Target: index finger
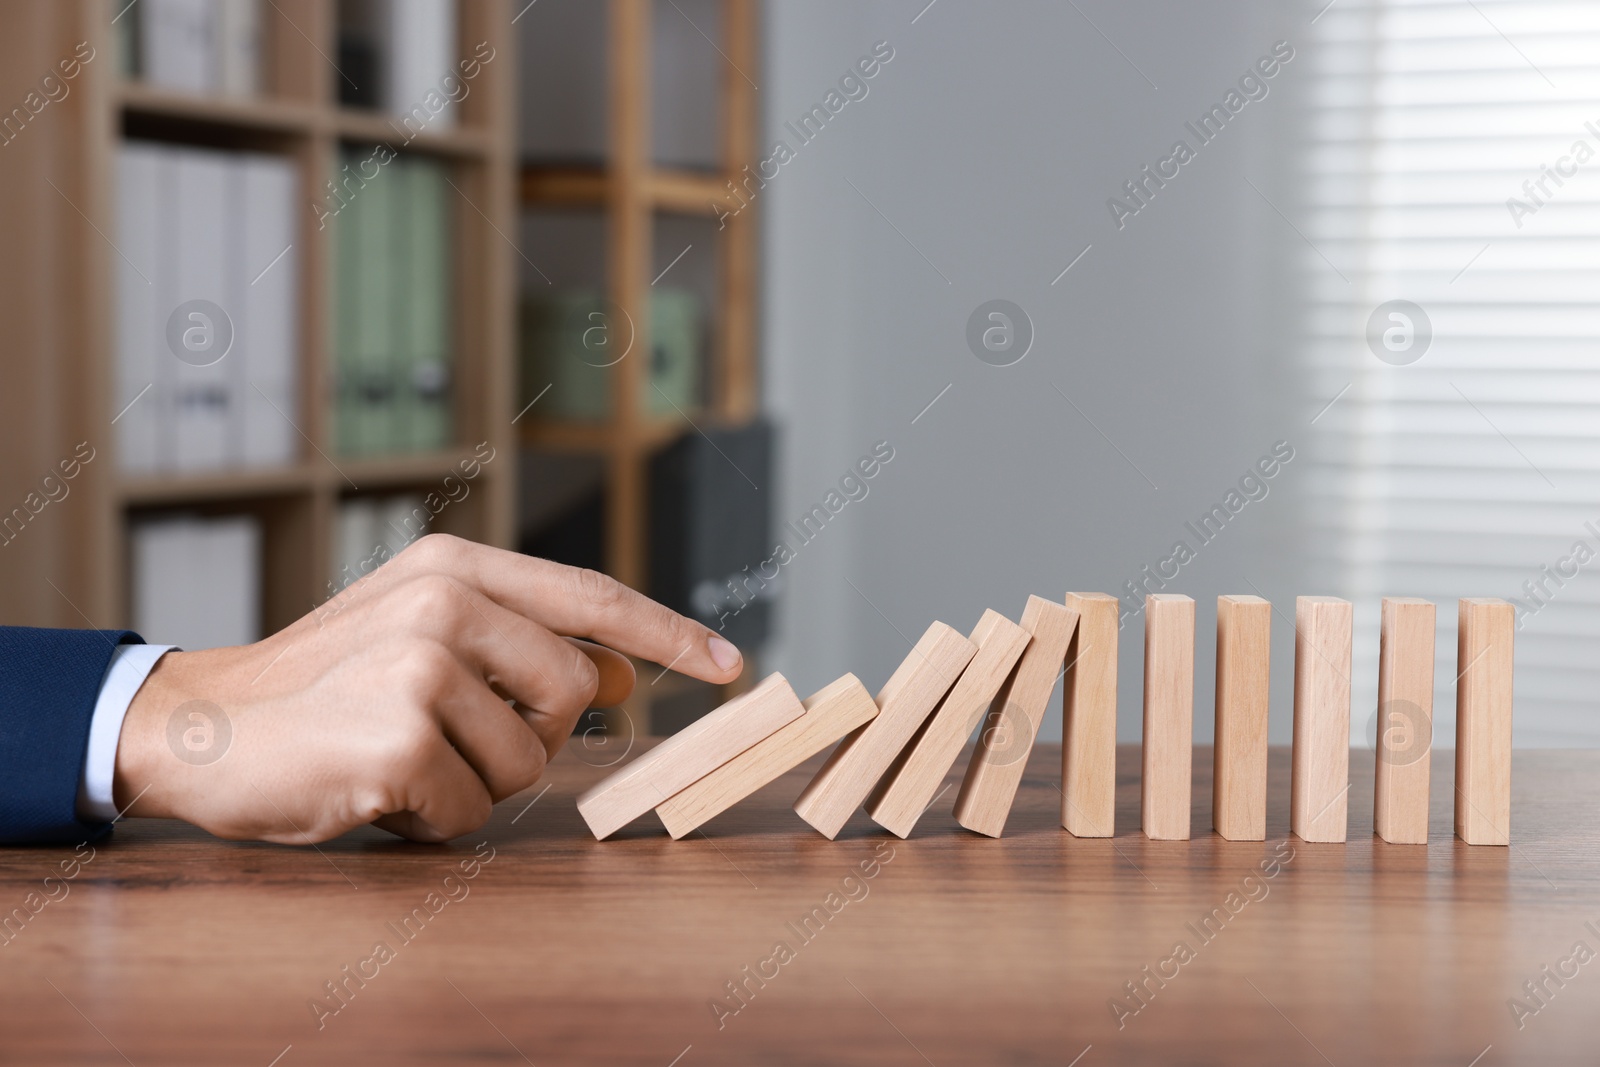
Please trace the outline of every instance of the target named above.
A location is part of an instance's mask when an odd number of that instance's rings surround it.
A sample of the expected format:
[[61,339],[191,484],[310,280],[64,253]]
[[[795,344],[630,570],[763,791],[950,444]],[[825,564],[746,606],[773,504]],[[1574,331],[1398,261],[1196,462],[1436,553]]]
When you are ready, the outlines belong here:
[[599,572],[572,567],[436,533],[417,540],[395,559],[422,572],[432,571],[454,577],[508,608],[561,635],[591,639],[612,649],[646,659],[704,681],[721,684],[735,680],[742,667],[742,656],[735,646],[705,626],[679,614]]

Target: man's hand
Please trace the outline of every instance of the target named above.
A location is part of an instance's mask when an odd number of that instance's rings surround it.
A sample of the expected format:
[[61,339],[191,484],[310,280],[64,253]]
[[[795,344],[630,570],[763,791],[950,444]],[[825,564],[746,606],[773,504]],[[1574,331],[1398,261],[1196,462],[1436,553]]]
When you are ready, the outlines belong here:
[[[534,784],[591,702],[612,706],[631,692],[634,671],[622,652],[663,664],[710,683],[731,682],[741,670],[740,653],[724,639],[607,577],[441,535],[429,535],[280,633],[253,645],[163,656],[128,709],[116,757],[115,802],[131,816],[178,817],[224,838],[316,843],[370,822],[417,841],[441,841],[470,832],[488,820],[492,804]],[[221,759],[187,750],[178,740],[189,725],[179,707],[198,700],[220,708],[230,734]]]

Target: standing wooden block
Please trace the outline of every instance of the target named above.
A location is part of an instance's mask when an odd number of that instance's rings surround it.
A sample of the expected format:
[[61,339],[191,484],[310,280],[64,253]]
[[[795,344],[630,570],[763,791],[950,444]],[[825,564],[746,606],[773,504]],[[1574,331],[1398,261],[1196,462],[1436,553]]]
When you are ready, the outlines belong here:
[[1291,779],[1291,831],[1308,842],[1345,842],[1347,834],[1350,679],[1353,617],[1351,602],[1335,597],[1302,596],[1297,598],[1294,707]]
[[774,673],[746,693],[706,715],[583,793],[576,802],[580,813],[598,839],[603,839],[802,715],[805,709],[783,675]]
[[1146,837],[1159,840],[1188,840],[1190,835],[1194,642],[1194,599],[1182,594],[1152,594],[1147,596],[1144,677],[1143,759],[1141,802],[1141,824]]
[[1510,602],[1492,598],[1464,598],[1459,601],[1455,829],[1458,836],[1469,845],[1509,845],[1515,614]]
[[804,701],[805,712],[801,716],[656,807],[656,812],[674,840],[682,837],[877,716],[879,707],[854,674],[847,674]]
[[1436,611],[1434,603],[1421,598],[1387,598],[1382,599],[1376,743],[1374,829],[1383,840],[1393,843],[1426,844],[1428,831]]
[[868,816],[903,839],[908,836],[918,819],[935,798],[940,785],[965,743],[1019,660],[1030,640],[1029,632],[993,610],[986,610],[969,638],[978,648],[960,677],[919,732],[903,750],[868,799]]
[[1255,595],[1227,595],[1218,597],[1217,616],[1213,822],[1216,833],[1229,840],[1265,840],[1270,660],[1271,604]]
[[1066,593],[1066,608],[1078,612],[1079,620],[1067,650],[1064,679],[1061,825],[1076,837],[1112,837],[1114,822],[1119,601],[1107,593]]
[[933,623],[877,695],[878,716],[842,741],[796,801],[795,812],[826,837],[832,840],[867,798],[872,789],[972,659],[977,646],[941,621]]
[[1032,639],[991,704],[955,803],[955,817],[962,827],[993,837],[1001,836],[1018,786],[1078,620],[1077,611],[1039,597],[1030,595],[1020,625]]

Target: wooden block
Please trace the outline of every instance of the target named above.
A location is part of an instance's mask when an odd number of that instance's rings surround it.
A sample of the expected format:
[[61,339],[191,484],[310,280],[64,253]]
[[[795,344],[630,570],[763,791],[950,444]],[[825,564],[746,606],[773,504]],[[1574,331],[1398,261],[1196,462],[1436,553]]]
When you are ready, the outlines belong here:
[[907,837],[925,809],[932,803],[943,779],[959,755],[963,744],[982,720],[984,712],[1011,673],[1031,639],[1027,630],[994,611],[986,609],[969,638],[978,648],[958,680],[911,741],[907,744],[868,798],[868,816],[901,838]]
[[1344,842],[1347,836],[1350,681],[1353,615],[1351,602],[1335,597],[1301,596],[1296,601],[1296,635],[1291,784],[1291,832],[1309,842]]
[[1515,613],[1510,602],[1492,598],[1462,598],[1459,603],[1457,707],[1455,833],[1469,845],[1509,845]]
[[1195,604],[1192,598],[1179,594],[1152,594],[1147,596],[1144,677],[1143,762],[1141,797],[1141,827],[1148,838],[1160,840],[1187,840],[1190,836],[1194,639]]
[[805,713],[656,807],[656,812],[674,840],[682,837],[877,716],[879,707],[854,674],[847,674],[804,701]]
[[774,673],[750,690],[700,719],[583,793],[578,799],[578,810],[597,838],[603,839],[802,715],[805,708],[782,675]]
[[1382,599],[1376,742],[1374,831],[1390,843],[1426,844],[1428,829],[1436,611],[1434,603],[1423,599],[1386,597]]
[[1021,618],[1021,627],[1032,637],[1017,664],[991,703],[954,806],[955,817],[962,827],[993,837],[1001,836],[1031,750],[1078,621],[1076,610],[1030,595]]
[[863,802],[890,765],[956,681],[976,651],[976,645],[946,624],[934,621],[877,695],[878,716],[843,740],[796,801],[795,812],[826,837],[833,839]]
[[1271,605],[1266,599],[1251,595],[1218,596],[1217,618],[1213,824],[1218,835],[1231,840],[1265,840],[1266,798],[1270,664]]
[[1076,837],[1112,837],[1114,829],[1119,600],[1109,594],[1068,592],[1064,604],[1079,614],[1079,620],[1067,652],[1064,679],[1061,825]]

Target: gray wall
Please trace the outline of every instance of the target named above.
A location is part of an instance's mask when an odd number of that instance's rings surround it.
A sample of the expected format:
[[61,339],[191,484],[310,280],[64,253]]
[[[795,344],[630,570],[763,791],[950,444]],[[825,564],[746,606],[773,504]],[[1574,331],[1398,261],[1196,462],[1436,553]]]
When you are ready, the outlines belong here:
[[[1259,590],[1287,609],[1275,624],[1273,740],[1288,740],[1293,595],[1310,592],[1297,561],[1296,463],[1291,462],[1207,545],[1185,530],[1281,439],[1301,450],[1313,412],[1297,399],[1283,329],[1291,310],[1280,279],[1299,239],[1276,209],[1294,217],[1292,186],[1283,172],[1304,51],[1120,231],[1105,204],[1141,166],[1167,155],[1184,130],[1279,40],[1302,37],[1313,10],[1285,4],[1077,2],[945,0],[868,3],[811,0],[768,4],[761,91],[768,145],[814,105],[875,42],[888,41],[895,56],[763,189],[765,398],[784,432],[773,510],[779,524],[807,512],[877,440],[890,441],[896,456],[786,568],[778,631],[768,661],[807,692],[850,669],[875,690],[935,617],[966,631],[987,606],[1016,618],[1030,592],[1058,599],[1067,589],[1116,593],[1185,538],[1198,552],[1167,589],[1197,598],[1196,738],[1209,739],[1216,595]],[[1036,330],[1030,354],[1009,368],[980,363],[966,344],[967,316],[994,297],[1020,304]],[[1143,616],[1121,631],[1119,735],[1139,737]],[[1055,284],[1051,281],[1089,244],[1093,247]]]

